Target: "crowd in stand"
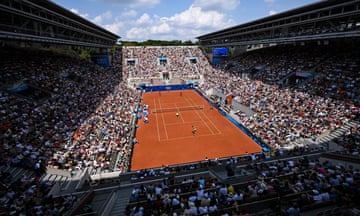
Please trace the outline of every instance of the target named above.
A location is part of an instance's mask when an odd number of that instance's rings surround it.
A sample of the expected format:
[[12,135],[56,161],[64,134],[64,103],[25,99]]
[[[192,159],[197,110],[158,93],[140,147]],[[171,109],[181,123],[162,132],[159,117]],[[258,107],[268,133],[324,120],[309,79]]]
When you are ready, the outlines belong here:
[[[268,84],[276,85],[283,78],[290,74],[298,72],[305,72],[310,69],[317,65],[321,60],[322,56],[321,49],[317,49],[313,48],[311,53],[309,54],[307,47],[300,49],[299,47],[283,49],[284,48],[275,48],[270,49],[265,49],[256,54],[256,58],[258,61],[254,63],[259,67],[251,69],[254,74],[252,78],[256,80],[260,80]],[[247,58],[252,59],[252,57],[250,56]],[[261,56],[261,59],[258,57]]]
[[[12,182],[10,173],[1,172],[1,180],[0,202],[9,213],[17,214],[26,210],[34,212],[57,212],[59,204],[72,203],[73,199],[64,197],[57,201],[43,195],[52,187],[48,182],[41,182],[39,178],[47,167],[71,170],[91,167],[123,172],[127,171],[131,153],[132,122],[140,96],[134,89],[127,87],[123,79],[130,77],[138,77],[145,80],[160,77],[165,70],[170,72],[173,79],[199,79],[201,74],[206,79],[200,86],[201,90],[206,91],[214,88],[225,94],[232,93],[235,101],[250,108],[256,113],[252,116],[239,112],[239,119],[252,133],[271,147],[278,148],[299,137],[315,137],[339,127],[359,115],[359,55],[343,56],[339,53],[330,58],[326,56],[308,55],[304,52],[285,57],[288,53],[279,51],[272,57],[258,52],[232,61],[232,65],[229,69],[226,65],[215,68],[209,63],[201,50],[195,47],[169,47],[165,48],[147,47],[126,48],[122,51],[117,49],[112,68],[104,68],[85,61],[43,51],[8,49],[2,49],[1,54],[0,85],[5,91],[0,92],[0,127],[2,143],[0,147],[1,165],[18,166],[36,171],[35,179],[22,179]],[[183,197],[184,189],[168,190],[175,182],[164,182],[159,189],[144,187],[135,190],[134,197],[145,196],[154,204],[156,211],[168,211],[174,204],[185,212],[207,212],[222,207],[228,207],[242,202],[231,198],[256,196],[259,190],[280,193],[280,186],[286,185],[291,192],[296,192],[300,186],[307,190],[330,193],[333,186],[346,184],[352,186],[348,179],[358,178],[359,171],[334,168],[331,164],[326,164],[305,160],[277,163],[272,166],[254,167],[263,177],[262,182],[258,181],[244,188],[237,188],[230,197],[228,186],[226,194],[223,185],[211,179],[203,185],[192,179],[191,188],[200,191],[188,190],[194,195]],[[282,76],[313,67],[317,77],[294,88],[272,85],[280,80],[278,73]],[[358,151],[359,131],[357,127],[338,140],[354,154]],[[265,68],[252,75],[258,80],[242,79],[240,75],[257,66]],[[300,174],[284,180],[266,181],[283,172],[290,172]],[[124,60],[134,58],[139,62],[135,65],[127,64]],[[164,168],[161,174],[168,175],[174,170]],[[133,178],[139,179],[145,174],[140,171]],[[140,216],[143,211],[140,207],[133,211]],[[205,189],[215,189],[210,193],[200,192]],[[335,183],[330,183],[330,178],[335,175]],[[153,175],[152,170],[147,170],[146,175]],[[309,172],[301,173],[300,166]],[[122,73],[121,60],[125,63]],[[306,199],[315,195],[307,194]],[[197,59],[192,62],[190,57]]]
[[360,79],[359,70],[360,67],[359,62],[359,53],[353,53],[350,48],[347,52],[339,51],[341,55],[336,55],[329,57],[321,64],[316,68],[315,72],[320,75],[315,79],[303,86],[302,86],[301,90],[310,91],[310,93],[314,93],[323,97],[328,98],[328,97],[333,98],[344,101],[350,103],[354,101],[358,104],[360,103],[360,98],[358,97],[360,88],[359,83]]
[[[198,52],[198,48],[193,46],[149,47],[135,46],[137,47],[123,47],[124,74],[131,78],[135,78],[144,82],[149,83],[151,79],[153,83],[157,80],[166,80],[168,76],[173,80],[182,81],[192,79],[199,79],[199,75],[198,68],[196,67]],[[166,76],[162,75],[166,72]]]
[[356,156],[360,156],[360,126],[358,123],[357,125],[344,132],[342,135],[334,140],[336,143],[344,148],[344,153],[349,155]]
[[[204,91],[214,88],[225,94],[233,93],[233,101],[251,108],[256,113],[250,116],[240,111],[239,115],[241,123],[260,139],[271,147],[278,148],[298,138],[313,138],[344,125],[359,114],[359,101],[358,94],[359,88],[358,81],[360,77],[358,61],[360,57],[358,53],[343,58],[343,53],[338,53],[333,50],[334,57],[326,59],[324,55],[319,57],[302,53],[301,58],[296,61],[287,61],[287,47],[283,47],[283,56],[279,50],[275,60],[267,55],[262,58],[256,51],[237,61],[236,65],[245,65],[249,67],[242,67],[242,71],[239,67],[230,68],[231,73],[225,69],[227,64],[218,68],[214,68],[207,62],[202,62],[202,72],[208,81],[200,86]],[[309,70],[316,68],[315,76],[313,80],[294,87],[282,87],[278,85],[273,85],[274,81],[278,81],[280,78],[273,80],[273,74],[287,74],[305,69]],[[242,79],[241,74],[245,72],[252,73],[251,68],[256,68],[257,66],[265,68],[252,76],[259,79]],[[348,100],[339,100],[341,97]],[[235,60],[231,60],[233,65]],[[319,59],[323,59],[322,63]]]
[[[42,161],[53,167],[81,169],[88,166],[108,168],[119,151],[121,156],[115,169],[124,171],[130,152],[129,141],[131,129],[130,123],[139,95],[120,81],[122,76],[119,64],[107,69],[81,61],[62,56],[45,56],[44,52],[36,55],[27,55],[18,51],[16,54],[3,53],[1,78],[3,88],[27,85],[31,87],[35,96],[24,93],[16,96],[6,92],[1,92],[1,129],[4,142],[1,147],[3,156],[2,164],[32,166],[35,162]],[[358,55],[327,58],[322,64],[312,54],[308,60],[302,47],[300,54],[294,56],[295,61],[290,61],[286,51],[281,56],[281,48],[276,52],[275,59],[269,55],[256,53],[239,60],[238,65],[244,60],[246,66],[265,65],[265,69],[254,76],[262,80],[241,79],[238,71],[234,70],[237,66],[230,68],[230,72],[223,69],[213,68],[200,50],[194,47],[169,47],[165,48],[151,47],[124,48],[124,58],[119,58],[119,62],[127,58],[138,58],[140,62],[137,67],[143,67],[149,69],[141,73],[146,77],[150,75],[151,68],[158,67],[158,58],[166,56],[168,70],[189,73],[189,77],[197,73],[193,68],[199,68],[207,81],[199,87],[206,91],[214,87],[224,93],[232,93],[235,101],[250,107],[256,114],[252,116],[239,114],[241,123],[263,141],[273,147],[282,146],[296,138],[317,136],[342,125],[359,114],[357,93],[359,89],[358,83],[359,77]],[[315,65],[320,78],[312,80],[296,89],[284,88],[266,83],[273,74],[308,68]],[[196,57],[197,62],[193,65],[186,61],[186,57]],[[130,77],[129,72],[125,71],[123,76]],[[192,67],[183,71],[178,68]],[[340,97],[347,100],[336,100]],[[283,62],[290,62],[286,66]],[[326,70],[327,76],[323,75]]]
[[[11,53],[18,59],[2,58],[2,69],[1,78],[3,87],[10,89],[17,85],[26,86],[37,91],[47,92],[49,96],[35,99],[19,92],[15,95],[5,92],[1,92],[1,117],[3,137],[2,150],[2,164],[32,166],[35,162],[40,160],[48,166],[64,169],[76,168],[80,169],[89,166],[108,168],[111,161],[120,152],[126,159],[130,153],[129,143],[131,128],[130,122],[134,112],[139,96],[132,89],[128,89],[121,81],[121,67],[102,68],[87,62],[56,55],[44,56],[50,54],[41,52],[36,55],[27,55],[16,50],[17,54]],[[120,161],[116,170],[125,171],[125,161]]]
[[[242,164],[246,164],[245,169],[254,173],[254,177],[250,180],[240,181],[235,184],[225,184],[209,176],[201,176],[175,179],[172,175],[160,182],[135,186],[129,199],[129,204],[127,210],[127,215],[243,215],[266,211],[266,215],[286,215],[297,216],[304,211],[321,206],[333,205],[349,207],[358,205],[359,191],[360,170],[351,166],[345,167],[329,161],[322,161],[305,157],[267,161],[260,157],[250,157],[250,160],[241,160],[235,158],[227,161],[223,165],[235,167]],[[261,209],[252,208],[248,203],[260,201],[275,197],[279,198],[269,204],[263,203]]]
[[[1,64],[0,83],[2,90],[0,94],[0,119],[1,141],[0,152],[1,164],[10,167],[21,167],[35,172],[35,178],[19,187],[20,182],[8,182],[13,177],[12,172],[2,171],[1,206],[17,215],[35,202],[39,202],[39,209],[43,208],[44,196],[51,186],[41,181],[40,176],[45,172],[47,167],[69,170],[80,169],[90,167],[123,172],[127,171],[131,154],[132,119],[135,112],[135,108],[140,96],[132,89],[128,89],[122,81],[121,66],[116,64],[109,68],[104,68],[91,63],[52,52],[27,49],[20,49],[3,47],[1,53]],[[35,211],[30,207],[28,211]],[[16,206],[15,202],[22,203]]]
[[76,201],[76,197],[72,195],[54,197],[48,194],[52,187],[51,183],[47,181],[39,181],[40,175],[37,174],[35,177],[29,177],[25,175],[15,180],[10,173],[2,172],[0,175],[1,180],[0,201],[1,205],[0,210],[0,215],[19,215],[23,216],[28,215],[45,215],[54,216],[61,215],[70,210]]

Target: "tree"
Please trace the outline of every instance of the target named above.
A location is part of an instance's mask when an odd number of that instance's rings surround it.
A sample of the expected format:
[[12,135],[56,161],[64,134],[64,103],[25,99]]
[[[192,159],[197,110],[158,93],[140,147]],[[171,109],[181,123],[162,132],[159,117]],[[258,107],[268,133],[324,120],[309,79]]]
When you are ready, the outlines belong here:
[[198,42],[193,42],[190,40],[183,41],[179,40],[166,41],[164,40],[148,40],[146,41],[139,42],[133,41],[121,41],[121,44],[124,46],[179,46],[186,45],[184,46],[198,45]]
[[79,55],[80,59],[89,60],[91,59],[91,56],[89,51],[84,49],[82,49]]

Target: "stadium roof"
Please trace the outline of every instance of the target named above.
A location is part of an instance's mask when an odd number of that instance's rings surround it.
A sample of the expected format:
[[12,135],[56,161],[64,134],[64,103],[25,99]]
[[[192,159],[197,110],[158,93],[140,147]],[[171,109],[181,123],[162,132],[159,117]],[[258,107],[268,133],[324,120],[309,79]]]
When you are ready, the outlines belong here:
[[[277,29],[281,32],[280,28],[289,30],[290,26],[293,28],[295,26],[300,26],[304,24],[314,23],[321,24],[319,21],[323,22],[336,20],[336,22],[339,22],[343,23],[348,21],[353,22],[359,22],[359,16],[360,6],[359,8],[360,0],[325,0],[311,4],[291,10],[276,14],[242,24],[227,28],[196,37],[201,41],[223,39],[221,40],[232,39],[236,36],[240,35],[242,36],[241,40],[245,40],[244,34],[248,34],[259,33],[263,34],[270,29]],[[273,38],[274,35],[265,35]],[[339,18],[343,18],[343,20],[339,21]],[[226,44],[223,40],[221,43]],[[259,40],[264,38],[258,38]]]
[[58,5],[49,0],[24,0],[20,1],[8,0],[2,0],[0,3],[0,9],[2,22],[0,26],[0,38],[6,39],[36,41],[47,43],[54,43],[96,47],[111,47],[121,37],[117,35]]

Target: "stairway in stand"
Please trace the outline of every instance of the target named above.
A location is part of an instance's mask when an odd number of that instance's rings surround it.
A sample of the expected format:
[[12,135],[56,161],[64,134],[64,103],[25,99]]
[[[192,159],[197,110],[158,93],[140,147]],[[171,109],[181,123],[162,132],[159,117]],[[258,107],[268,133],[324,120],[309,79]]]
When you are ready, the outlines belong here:
[[129,186],[127,187],[121,188],[116,191],[116,199],[112,208],[109,215],[125,215],[125,211],[126,207],[128,204],[130,195],[131,195],[133,188],[133,186]]
[[345,132],[349,130],[353,127],[357,126],[360,123],[356,121],[349,121],[339,128],[323,136],[318,137],[316,141],[319,145],[321,145],[326,148],[330,150],[338,150],[342,149],[342,147],[336,144],[333,140],[340,137],[341,136],[343,136]]

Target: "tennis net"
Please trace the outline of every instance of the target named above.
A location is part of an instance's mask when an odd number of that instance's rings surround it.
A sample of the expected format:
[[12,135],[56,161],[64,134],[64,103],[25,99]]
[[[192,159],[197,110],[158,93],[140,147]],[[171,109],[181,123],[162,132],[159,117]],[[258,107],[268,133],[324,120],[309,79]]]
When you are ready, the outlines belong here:
[[180,107],[168,108],[164,108],[152,109],[152,113],[159,113],[172,112],[176,112],[190,110],[199,110],[204,109],[204,105],[199,105],[197,106]]

